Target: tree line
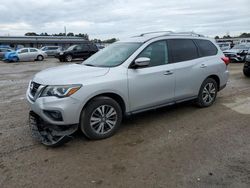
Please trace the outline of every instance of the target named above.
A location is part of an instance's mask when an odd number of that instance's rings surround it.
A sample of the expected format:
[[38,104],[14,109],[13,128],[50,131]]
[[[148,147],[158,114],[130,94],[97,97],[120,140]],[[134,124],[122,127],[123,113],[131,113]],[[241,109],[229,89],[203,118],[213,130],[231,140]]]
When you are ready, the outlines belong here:
[[84,38],[85,40],[89,40],[95,43],[112,43],[117,41],[119,39],[113,38],[105,40],[95,39],[90,40],[89,37],[89,35],[87,34],[82,33],[76,34],[75,34],[71,32],[70,32],[65,35],[65,33],[51,34],[51,35],[47,33],[48,32],[38,34],[34,32],[29,32],[25,33],[25,36],[67,36],[71,37],[69,36],[74,37],[72,36]]
[[227,34],[220,38],[219,36],[215,36],[215,39],[224,39],[237,38],[250,38],[250,33],[243,33],[238,36],[235,36],[233,37],[228,34]]

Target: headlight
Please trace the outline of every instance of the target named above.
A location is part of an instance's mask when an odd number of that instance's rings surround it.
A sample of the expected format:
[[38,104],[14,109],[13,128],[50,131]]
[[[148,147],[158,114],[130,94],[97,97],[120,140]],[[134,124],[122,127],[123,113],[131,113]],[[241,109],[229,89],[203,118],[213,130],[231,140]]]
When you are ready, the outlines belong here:
[[45,88],[42,92],[40,96],[41,97],[45,97],[54,96],[60,98],[68,97],[75,93],[76,92],[80,89],[82,85],[64,85],[62,86],[49,86],[45,87]]
[[60,51],[60,55],[63,55],[65,53],[61,52]]

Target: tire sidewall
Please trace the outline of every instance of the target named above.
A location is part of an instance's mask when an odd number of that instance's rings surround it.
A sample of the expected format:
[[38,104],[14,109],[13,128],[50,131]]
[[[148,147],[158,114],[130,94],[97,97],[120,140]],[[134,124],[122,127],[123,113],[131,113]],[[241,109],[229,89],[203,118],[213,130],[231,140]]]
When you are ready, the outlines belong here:
[[[65,60],[68,62],[72,62],[73,58],[73,56],[69,54],[70,55],[66,55]],[[68,57],[70,57],[70,60],[68,60]]]
[[[211,78],[207,78],[202,84],[200,89],[199,92],[197,104],[201,107],[208,107],[214,104],[215,101],[217,96],[218,90],[218,86],[217,82],[213,79]],[[215,87],[216,91],[215,90],[215,95],[213,101],[210,103],[209,104],[204,102],[202,96],[202,95],[204,88],[208,83],[213,83]]]
[[[80,124],[81,131],[90,139],[96,140],[101,139],[107,138],[112,136],[119,128],[121,124],[122,118],[122,111],[120,105],[114,100],[108,97],[99,97],[94,99],[90,102],[87,105],[83,110],[81,115]],[[117,114],[117,120],[116,124],[112,130],[105,134],[101,135],[95,133],[90,125],[90,119],[92,114],[95,109],[103,105],[107,105],[111,106],[116,110]]]
[[39,61],[43,61],[43,59],[44,59],[42,55],[38,55],[37,60]]

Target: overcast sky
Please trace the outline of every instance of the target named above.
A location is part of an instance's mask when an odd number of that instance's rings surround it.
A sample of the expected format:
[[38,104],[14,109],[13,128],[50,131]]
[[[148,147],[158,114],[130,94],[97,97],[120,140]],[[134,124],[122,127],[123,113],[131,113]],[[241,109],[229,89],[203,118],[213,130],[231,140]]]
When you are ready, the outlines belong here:
[[0,4],[0,35],[23,35],[27,32],[34,32],[39,33],[46,32],[50,34],[64,32],[64,26],[67,26],[67,32],[81,33],[88,33],[91,38],[98,38],[105,39],[113,37],[122,38],[144,32],[162,30],[185,31],[194,31],[208,36],[223,35],[227,33],[231,35],[236,35],[245,32],[250,32],[250,0],[170,0],[21,0],[3,0]]

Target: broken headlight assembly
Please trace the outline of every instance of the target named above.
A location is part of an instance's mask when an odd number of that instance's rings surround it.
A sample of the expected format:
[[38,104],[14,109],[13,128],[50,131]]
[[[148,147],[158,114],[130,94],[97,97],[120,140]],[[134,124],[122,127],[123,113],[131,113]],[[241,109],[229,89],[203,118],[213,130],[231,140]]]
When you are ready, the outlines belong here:
[[41,97],[45,97],[54,96],[60,98],[68,97],[72,95],[78,91],[78,90],[83,86],[79,84],[77,85],[68,85],[52,86],[46,86],[42,92],[40,96]]

